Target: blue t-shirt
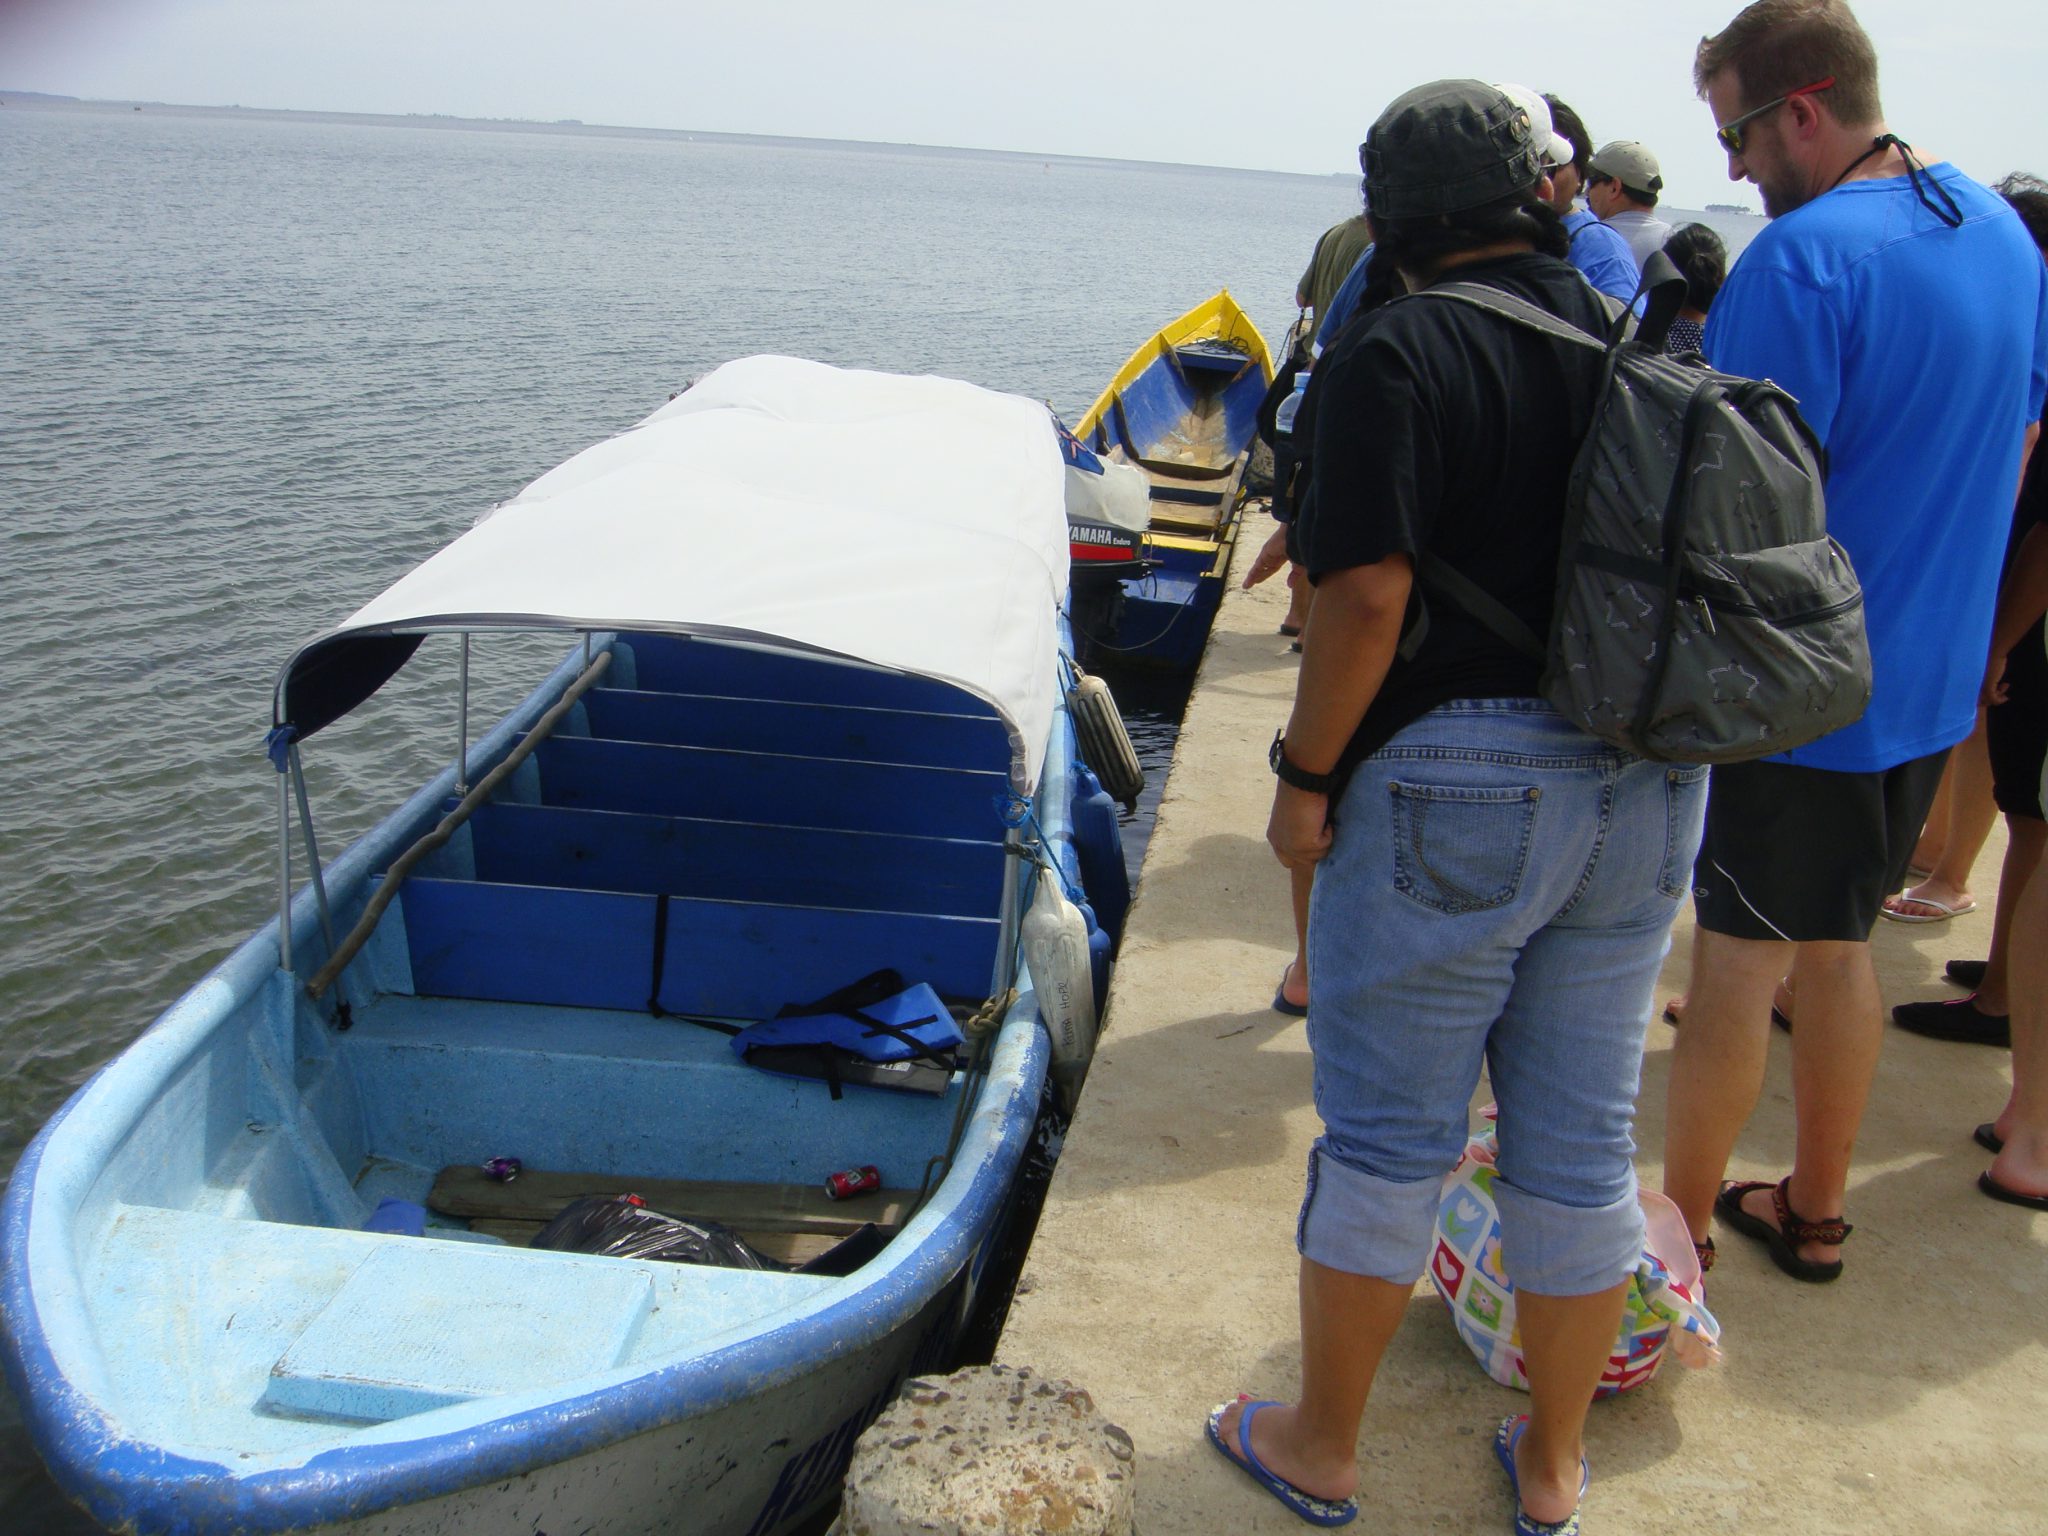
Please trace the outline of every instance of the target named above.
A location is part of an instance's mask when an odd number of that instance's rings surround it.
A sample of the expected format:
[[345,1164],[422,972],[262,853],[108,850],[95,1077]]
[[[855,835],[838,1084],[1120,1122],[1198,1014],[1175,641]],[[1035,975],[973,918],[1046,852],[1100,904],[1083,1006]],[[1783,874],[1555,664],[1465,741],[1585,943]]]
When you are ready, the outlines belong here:
[[1705,351],[1720,371],[1772,380],[1791,393],[1828,453],[1828,530],[1848,551],[1863,587],[1874,674],[1873,700],[1861,720],[1778,759],[1839,772],[1876,772],[1953,745],[1970,732],[1987,652],[2001,558],[2013,517],[2020,448],[2027,426],[2039,418],[2048,381],[2048,266],[2004,201],[1944,163],[1925,172],[1955,199],[1965,223],[1952,229],[1924,206],[1906,177],[1851,182],[1772,222],[1741,255],[1709,313]]
[[1588,209],[1576,209],[1564,216],[1564,224],[1571,237],[1569,260],[1595,289],[1627,303],[1634,299],[1640,284],[1640,271],[1626,238],[1618,231],[1603,223]]

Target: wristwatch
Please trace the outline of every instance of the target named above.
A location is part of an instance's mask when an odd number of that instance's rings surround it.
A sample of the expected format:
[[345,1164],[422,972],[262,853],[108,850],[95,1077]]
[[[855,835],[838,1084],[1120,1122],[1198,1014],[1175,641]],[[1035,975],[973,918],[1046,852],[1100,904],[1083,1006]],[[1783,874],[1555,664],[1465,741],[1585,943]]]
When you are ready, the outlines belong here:
[[1333,792],[1338,780],[1336,771],[1319,774],[1310,772],[1289,761],[1285,752],[1283,732],[1277,729],[1269,751],[1269,762],[1273,772],[1284,784],[1309,793],[1327,795]]

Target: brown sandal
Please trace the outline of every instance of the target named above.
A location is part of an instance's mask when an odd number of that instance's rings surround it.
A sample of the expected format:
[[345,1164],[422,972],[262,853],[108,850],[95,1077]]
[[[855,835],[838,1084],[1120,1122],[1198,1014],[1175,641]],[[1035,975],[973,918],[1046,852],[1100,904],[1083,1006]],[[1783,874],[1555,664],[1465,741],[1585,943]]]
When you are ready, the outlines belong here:
[[1716,1261],[1717,1253],[1713,1238],[1709,1237],[1693,1243],[1699,1270],[1702,1276],[1712,1270]]
[[[1830,1282],[1841,1276],[1842,1261],[1818,1262],[1802,1259],[1796,1250],[1801,1243],[1842,1244],[1854,1229],[1838,1217],[1815,1221],[1802,1218],[1791,1210],[1787,1196],[1788,1177],[1774,1185],[1766,1181],[1725,1182],[1715,1200],[1715,1210],[1735,1231],[1764,1243],[1777,1267],[1797,1279],[1814,1283]],[[1776,1225],[1744,1211],[1740,1201],[1749,1193],[1765,1189],[1771,1190]]]

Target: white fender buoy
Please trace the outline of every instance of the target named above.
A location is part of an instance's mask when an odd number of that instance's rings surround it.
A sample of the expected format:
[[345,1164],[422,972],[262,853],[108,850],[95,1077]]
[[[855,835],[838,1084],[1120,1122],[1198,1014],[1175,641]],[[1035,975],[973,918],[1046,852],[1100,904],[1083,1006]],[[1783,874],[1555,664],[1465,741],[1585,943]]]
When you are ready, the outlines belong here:
[[1069,1109],[1096,1045],[1097,1025],[1086,924],[1078,908],[1066,897],[1054,872],[1041,866],[1037,873],[1036,893],[1021,925],[1022,949],[1036,999],[1039,1017],[1050,1038],[1052,1072]]
[[1076,681],[1066,698],[1081,755],[1110,796],[1128,808],[1134,806],[1144,786],[1145,774],[1108,685],[1101,678],[1076,671]]

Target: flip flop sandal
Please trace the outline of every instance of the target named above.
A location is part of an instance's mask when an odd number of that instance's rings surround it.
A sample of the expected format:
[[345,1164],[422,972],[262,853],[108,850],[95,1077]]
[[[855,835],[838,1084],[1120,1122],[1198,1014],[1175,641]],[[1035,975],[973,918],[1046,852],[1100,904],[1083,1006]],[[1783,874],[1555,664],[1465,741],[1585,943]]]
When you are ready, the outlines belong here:
[[2004,1140],[1995,1131],[1995,1122],[1980,1123],[1973,1131],[1973,1139],[1978,1145],[1995,1154],[2003,1150]]
[[1249,1426],[1255,1412],[1280,1404],[1275,1400],[1252,1400],[1241,1395],[1237,1402],[1243,1404],[1235,1438],[1240,1454],[1233,1454],[1221,1435],[1220,1420],[1233,1403],[1220,1404],[1209,1414],[1205,1427],[1207,1439],[1223,1458],[1250,1476],[1258,1485],[1305,1522],[1322,1528],[1349,1524],[1359,1513],[1356,1498],[1335,1501],[1322,1499],[1306,1493],[1266,1467],[1256,1455],[1251,1444]]
[[1290,637],[1299,636],[1302,632],[1301,626],[1282,623],[1278,628],[1278,632],[1281,636]]
[[2035,1210],[2048,1211],[2048,1195],[2036,1195],[2014,1189],[2000,1182],[1988,1170],[1978,1175],[1978,1188],[1986,1195],[2002,1202]]
[[1696,1257],[1702,1277],[1713,1269],[1717,1258],[1717,1252],[1713,1238],[1710,1236],[1706,1239],[1694,1242]]
[[[1521,1505],[1518,1476],[1513,1453],[1529,1422],[1528,1415],[1514,1415],[1503,1419],[1497,1429],[1494,1445],[1496,1457],[1506,1474],[1516,1500],[1516,1511],[1513,1529],[1516,1536],[1579,1536],[1579,1510],[1575,1508],[1563,1521],[1541,1522],[1528,1515]],[[1582,1502],[1590,1483],[1590,1467],[1582,1455],[1579,1497]]]
[[[1733,1181],[1724,1183],[1715,1201],[1715,1211],[1734,1231],[1764,1243],[1777,1267],[1798,1280],[1821,1284],[1839,1278],[1843,1268],[1842,1261],[1818,1262],[1800,1258],[1796,1248],[1807,1241],[1839,1246],[1854,1229],[1839,1218],[1815,1221],[1800,1217],[1790,1209],[1787,1196],[1789,1176],[1773,1185],[1767,1181]],[[1771,1190],[1776,1224],[1750,1214],[1740,1203],[1751,1191]]]
[[1293,962],[1289,962],[1288,966],[1284,968],[1271,1005],[1273,1010],[1291,1017],[1306,1017],[1309,1011],[1307,1005],[1294,1003],[1285,996],[1286,985],[1292,972]]
[[[1952,905],[1933,898],[1910,895],[1903,892],[1887,900],[1880,910],[1880,917],[1901,923],[1922,924],[1946,921],[1976,911],[1977,904],[1974,897]],[[1910,913],[1892,907],[1892,900],[1907,905],[1935,909],[1928,913]]]

